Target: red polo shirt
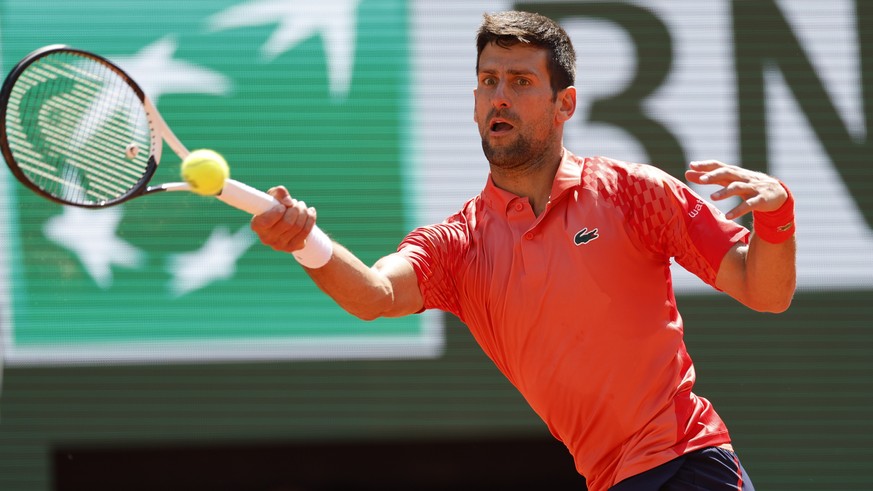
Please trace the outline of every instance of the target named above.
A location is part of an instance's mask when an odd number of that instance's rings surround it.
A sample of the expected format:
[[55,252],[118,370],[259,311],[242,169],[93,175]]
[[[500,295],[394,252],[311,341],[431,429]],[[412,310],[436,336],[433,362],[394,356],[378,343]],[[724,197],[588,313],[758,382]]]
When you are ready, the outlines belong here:
[[461,211],[440,224],[419,228],[408,234],[397,250],[413,264],[427,309],[440,309],[456,315],[466,324],[481,347],[574,456],[578,471],[586,477],[590,491],[604,490],[623,479],[655,467],[689,451],[730,442],[727,429],[708,401],[693,394],[694,368],[683,341],[683,323],[676,306],[669,270],[671,258],[713,286],[723,256],[736,242],[748,240],[748,230],[730,221],[681,182],[656,168],[602,158],[582,159],[565,151],[545,212],[536,218],[528,201],[494,186],[490,178],[481,194],[467,202]]

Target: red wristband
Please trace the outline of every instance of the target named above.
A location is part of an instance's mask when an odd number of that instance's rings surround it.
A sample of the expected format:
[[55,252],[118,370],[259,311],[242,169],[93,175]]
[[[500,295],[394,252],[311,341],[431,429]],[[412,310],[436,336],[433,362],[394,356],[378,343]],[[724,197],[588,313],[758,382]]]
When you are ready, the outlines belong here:
[[794,202],[793,196],[788,188],[785,184],[780,182],[788,194],[788,198],[779,209],[769,212],[753,212],[755,234],[767,242],[777,244],[787,241],[795,234],[795,225]]

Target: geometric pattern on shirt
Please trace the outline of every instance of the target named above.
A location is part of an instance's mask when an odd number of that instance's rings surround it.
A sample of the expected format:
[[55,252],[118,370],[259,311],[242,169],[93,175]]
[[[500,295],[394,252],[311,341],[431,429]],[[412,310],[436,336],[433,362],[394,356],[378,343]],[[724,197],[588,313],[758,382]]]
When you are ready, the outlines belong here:
[[714,284],[717,272],[696,249],[689,237],[685,221],[687,214],[687,199],[691,196],[685,196],[679,183],[670,175],[656,167],[613,160],[599,157],[586,160],[582,173],[583,186],[596,192],[602,198],[620,210],[628,226],[638,238],[640,244],[655,254],[664,257],[666,262],[673,257],[685,268],[710,284]]

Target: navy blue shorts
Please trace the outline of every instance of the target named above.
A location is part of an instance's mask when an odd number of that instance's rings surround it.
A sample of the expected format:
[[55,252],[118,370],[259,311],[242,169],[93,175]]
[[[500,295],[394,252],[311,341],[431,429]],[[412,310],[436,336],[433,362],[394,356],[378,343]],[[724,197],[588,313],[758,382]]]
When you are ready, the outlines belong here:
[[722,448],[712,447],[692,452],[647,471],[624,480],[609,489],[609,491],[755,491],[753,486],[735,453]]

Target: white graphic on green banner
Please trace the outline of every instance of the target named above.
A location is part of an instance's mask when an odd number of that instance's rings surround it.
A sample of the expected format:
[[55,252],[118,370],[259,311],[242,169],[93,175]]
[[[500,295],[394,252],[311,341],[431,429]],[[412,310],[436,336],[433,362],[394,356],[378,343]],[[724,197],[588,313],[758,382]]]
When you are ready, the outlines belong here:
[[274,24],[278,26],[261,48],[261,52],[267,60],[272,60],[313,36],[319,35],[322,39],[325,52],[331,94],[337,97],[345,97],[350,90],[352,71],[355,56],[356,12],[360,0],[335,0],[328,2],[314,2],[303,0],[260,0],[234,6],[211,17],[209,21],[210,28],[214,31],[242,27]]
[[[5,21],[28,35],[4,35],[3,56],[5,71],[29,52],[44,45],[61,43],[103,54],[125,68],[157,105],[170,126],[189,148],[213,148],[230,162],[232,177],[262,189],[281,184],[319,210],[319,225],[369,263],[394,249],[415,219],[410,199],[407,142],[409,56],[407,4],[399,0],[200,2],[178,9],[178,2],[151,1],[147,11],[132,17],[123,3],[93,1],[62,5],[46,0],[16,0],[4,3]],[[247,226],[250,217],[213,199],[178,192],[140,198],[112,208],[89,210],[62,207],[34,196],[3,170],[3,235],[2,325],[6,362],[16,364],[281,359],[437,357],[443,348],[440,318],[431,314],[364,323],[341,310],[313,284],[291,257],[261,246]],[[179,160],[167,151],[153,182],[179,181]]]
[[75,256],[81,265],[98,287],[105,289],[112,287],[113,267],[142,268],[146,254],[142,249],[134,246],[117,235],[118,226],[122,218],[122,206],[112,208],[88,210],[71,207],[62,208],[60,215],[53,216],[44,222],[43,233],[46,238]]

